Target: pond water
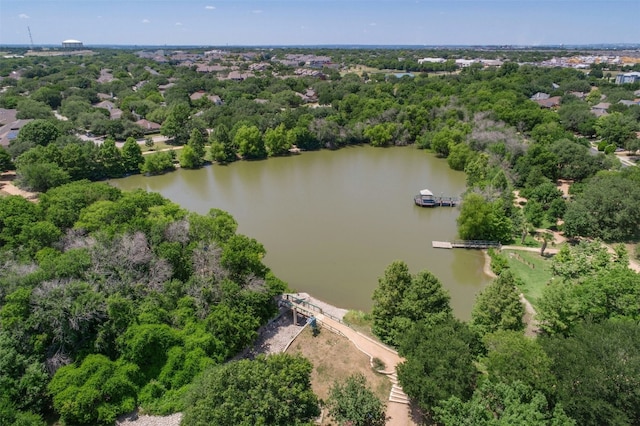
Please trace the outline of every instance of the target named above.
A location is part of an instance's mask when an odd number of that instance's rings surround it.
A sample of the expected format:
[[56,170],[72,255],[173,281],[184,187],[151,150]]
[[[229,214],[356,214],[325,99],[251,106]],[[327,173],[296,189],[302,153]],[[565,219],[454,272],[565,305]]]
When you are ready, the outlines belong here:
[[241,161],[226,166],[210,165],[198,170],[179,170],[161,176],[147,177],[138,175],[111,181],[113,185],[125,190],[140,188],[158,193],[192,211],[204,214],[211,208],[218,208],[229,212],[239,223],[238,232],[254,238],[265,246],[267,254],[263,262],[295,291],[303,291],[340,307],[370,311],[372,304],[371,296],[387,266],[396,259],[406,262],[412,274],[427,269],[439,278],[451,296],[451,303],[457,317],[468,319],[476,295],[490,280],[483,272],[484,257],[481,251],[434,249],[431,245],[432,240],[449,241],[456,238],[456,220],[460,209],[448,207],[422,208],[414,205],[413,197],[419,190],[429,188],[435,195],[460,196],[465,189],[465,177],[463,173],[450,170],[446,161],[412,147],[376,148],[364,146],[346,148],[336,151],[304,152],[300,155],[257,161]]

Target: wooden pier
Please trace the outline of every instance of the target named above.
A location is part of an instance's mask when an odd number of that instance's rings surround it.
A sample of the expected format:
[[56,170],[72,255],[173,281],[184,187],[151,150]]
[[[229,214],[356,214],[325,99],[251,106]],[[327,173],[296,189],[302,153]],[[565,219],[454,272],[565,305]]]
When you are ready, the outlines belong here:
[[451,249],[455,248],[478,249],[486,249],[493,248],[500,249],[502,246],[500,242],[493,241],[475,240],[456,240],[452,242],[432,241],[432,247],[434,248]]
[[444,196],[435,196],[431,191],[427,189],[422,189],[414,198],[414,203],[419,206],[424,207],[430,207],[443,206],[454,207],[460,204],[460,199],[456,197]]

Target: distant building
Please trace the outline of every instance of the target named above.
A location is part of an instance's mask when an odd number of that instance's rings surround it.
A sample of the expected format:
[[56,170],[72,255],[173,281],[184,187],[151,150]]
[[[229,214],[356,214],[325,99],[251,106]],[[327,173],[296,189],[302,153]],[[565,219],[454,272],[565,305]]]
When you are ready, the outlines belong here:
[[640,82],[640,72],[630,72],[628,73],[617,74],[615,82],[617,84],[626,84],[631,83]]
[[83,48],[83,44],[82,42],[77,40],[70,39],[62,42],[62,47],[65,48]]

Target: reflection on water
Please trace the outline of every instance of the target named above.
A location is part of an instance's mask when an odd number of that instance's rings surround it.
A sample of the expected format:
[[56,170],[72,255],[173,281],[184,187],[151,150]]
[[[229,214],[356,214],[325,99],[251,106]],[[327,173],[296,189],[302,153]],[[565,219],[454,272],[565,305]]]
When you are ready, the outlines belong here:
[[308,292],[319,298],[345,308],[369,310],[372,304],[371,296],[386,267],[394,260],[404,260],[413,274],[427,268],[440,279],[451,294],[454,311],[462,318],[468,319],[476,293],[489,281],[482,273],[483,257],[480,251],[432,249],[431,240],[455,240],[457,208],[444,207],[428,209],[414,206],[413,197],[420,189],[429,188],[437,195],[459,196],[464,190],[465,180],[464,174],[450,170],[446,162],[412,147],[382,149],[365,146],[348,148],[337,151],[306,152],[298,156],[251,162],[239,162],[226,166],[214,165],[198,170],[181,170],[157,177],[134,176],[112,181],[115,186],[124,189],[142,188],[159,193],[190,210],[205,214],[210,208],[219,208],[232,214],[239,224],[239,232],[258,240],[268,250],[264,261],[278,277],[286,281],[295,290]]

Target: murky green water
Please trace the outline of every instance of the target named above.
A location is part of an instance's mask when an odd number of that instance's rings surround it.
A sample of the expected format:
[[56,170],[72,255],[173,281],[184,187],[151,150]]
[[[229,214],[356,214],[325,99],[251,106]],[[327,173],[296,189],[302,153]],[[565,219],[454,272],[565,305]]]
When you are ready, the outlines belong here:
[[121,189],[142,188],[159,193],[190,210],[205,214],[212,207],[230,212],[239,223],[239,232],[254,238],[264,245],[267,251],[265,263],[295,290],[307,292],[337,306],[354,309],[370,310],[372,293],[387,266],[394,260],[404,260],[413,274],[426,268],[436,275],[451,294],[453,308],[459,317],[468,319],[475,295],[490,281],[482,272],[483,258],[481,251],[432,249],[431,240],[449,241],[456,238],[457,208],[421,208],[413,205],[413,197],[420,189],[429,188],[436,194],[458,196],[464,191],[465,175],[449,169],[445,161],[410,147],[382,149],[365,146],[332,151],[305,152],[297,156],[254,162],[239,162],[226,166],[212,165],[199,170],[181,170],[157,177],[133,176],[111,182]]

